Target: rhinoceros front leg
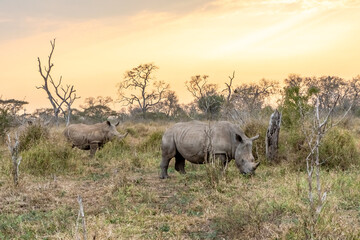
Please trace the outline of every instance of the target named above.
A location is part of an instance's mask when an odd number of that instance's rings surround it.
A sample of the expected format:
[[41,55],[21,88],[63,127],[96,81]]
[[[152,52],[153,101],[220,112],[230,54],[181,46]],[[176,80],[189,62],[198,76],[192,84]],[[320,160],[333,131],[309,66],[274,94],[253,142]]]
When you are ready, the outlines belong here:
[[90,156],[93,157],[94,157],[97,150],[99,146],[99,144],[97,143],[91,143],[90,146]]
[[165,156],[162,156],[162,160],[160,165],[161,171],[160,178],[163,179],[167,178],[169,177],[167,172],[170,160],[172,159]]

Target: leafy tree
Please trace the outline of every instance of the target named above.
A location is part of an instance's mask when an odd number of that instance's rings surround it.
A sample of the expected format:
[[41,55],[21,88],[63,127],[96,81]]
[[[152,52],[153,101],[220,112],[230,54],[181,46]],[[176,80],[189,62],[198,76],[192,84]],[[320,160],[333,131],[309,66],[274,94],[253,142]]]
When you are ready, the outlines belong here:
[[164,100],[158,104],[154,110],[165,114],[167,118],[176,118],[179,114],[183,112],[183,111],[179,103],[179,101],[178,97],[175,92],[175,91],[170,90],[165,94],[164,99]]
[[163,101],[169,89],[169,85],[162,81],[155,81],[154,74],[158,67],[151,63],[149,64],[144,64],[140,65],[125,73],[124,80],[119,83],[118,93],[120,102],[122,102],[126,105],[132,105],[134,104],[140,108],[142,112],[143,118],[146,118],[146,114],[149,110],[153,108],[159,104]]
[[20,100],[12,99],[1,99],[0,97],[0,137],[2,138],[4,137],[7,130],[12,126],[14,126],[22,122],[20,120],[18,115],[21,109],[22,110],[24,106],[24,105],[28,104],[28,102]]
[[110,96],[105,97],[99,96],[97,98],[91,97],[89,97],[84,100],[85,104],[80,106],[83,110],[82,114],[84,117],[88,117],[96,121],[101,121],[106,120],[109,116],[114,115],[116,115],[116,112],[109,107],[109,106],[111,102],[112,104],[113,100]]
[[106,120],[109,116],[114,115],[117,113],[110,108],[106,106],[102,105],[96,105],[85,109],[83,112],[84,116],[89,117],[93,119],[98,121],[102,121]]
[[301,120],[301,113],[305,114],[310,111],[312,107],[309,103],[310,98],[315,94],[319,92],[317,88],[312,87],[307,89],[307,92],[303,92],[300,86],[294,86],[289,86],[284,89],[285,94],[283,103],[281,107],[282,115],[282,122],[284,127],[289,128],[293,127],[298,125]]
[[255,83],[243,84],[235,89],[232,98],[232,102],[243,110],[250,111],[248,112],[259,111],[264,106],[265,100],[269,98],[278,92],[279,87],[279,83],[276,81],[270,81],[265,79],[261,79],[259,83]]
[[185,84],[188,91],[192,94],[195,99],[198,108],[205,114],[208,119],[213,119],[217,116],[221,109],[221,107],[225,101],[224,97],[217,92],[218,87],[216,84],[208,83],[208,77],[210,77],[206,75],[200,76],[202,75],[195,75],[197,76],[192,76],[190,81],[186,81]]
[[0,107],[1,109],[5,109],[10,112],[8,113],[14,116],[19,113],[20,110],[23,109],[24,105],[28,104],[28,102],[27,101],[12,99],[2,100],[0,97]]
[[208,119],[212,120],[216,118],[220,112],[222,106],[225,101],[225,99],[222,95],[214,94],[212,95],[207,95],[200,98],[198,102],[198,106],[200,110],[206,114],[207,119]]
[[197,76],[192,76],[190,81],[186,81],[185,84],[187,88],[187,89],[193,96],[196,100],[198,100],[203,97],[216,94],[217,92],[217,85],[215,84],[208,83],[208,75],[195,75]]

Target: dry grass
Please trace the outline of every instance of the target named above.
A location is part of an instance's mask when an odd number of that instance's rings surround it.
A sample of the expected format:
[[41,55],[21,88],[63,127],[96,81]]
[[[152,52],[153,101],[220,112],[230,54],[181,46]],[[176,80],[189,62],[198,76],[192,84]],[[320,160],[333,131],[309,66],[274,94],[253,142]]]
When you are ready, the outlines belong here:
[[[160,152],[157,134],[165,130],[166,124],[126,124],[118,129],[132,128],[135,132],[129,135],[124,142],[115,142],[107,144],[94,158],[89,158],[88,154],[76,150],[77,161],[81,166],[56,175],[34,176],[20,168],[20,185],[16,188],[12,185],[9,157],[4,146],[1,147],[0,164],[0,239],[74,239],[76,221],[78,210],[77,195],[82,197],[87,224],[88,238],[105,239],[305,239],[308,212],[307,197],[307,183],[305,179],[305,173],[296,171],[285,162],[273,166],[261,165],[254,177],[245,177],[240,175],[233,162],[229,166],[227,174],[215,187],[209,187],[206,166],[186,164],[187,175],[180,175],[174,171],[174,161],[172,161],[169,170],[171,178],[164,180],[159,179]],[[317,224],[317,239],[360,239],[360,191],[360,172],[356,167],[345,171],[331,170],[322,174],[323,181],[328,192],[328,201],[323,213]],[[60,137],[60,130],[56,130],[54,134]]]

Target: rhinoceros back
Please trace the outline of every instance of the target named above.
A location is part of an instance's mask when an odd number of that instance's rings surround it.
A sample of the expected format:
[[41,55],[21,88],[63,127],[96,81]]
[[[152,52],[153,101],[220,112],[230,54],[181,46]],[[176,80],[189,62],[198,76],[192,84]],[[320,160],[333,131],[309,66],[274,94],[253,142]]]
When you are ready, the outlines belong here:
[[92,125],[80,124],[71,124],[73,125],[69,125],[64,131],[64,134],[66,138],[76,146],[83,146],[93,142],[100,142],[102,141],[104,136],[103,135],[101,129],[101,125],[97,124]]

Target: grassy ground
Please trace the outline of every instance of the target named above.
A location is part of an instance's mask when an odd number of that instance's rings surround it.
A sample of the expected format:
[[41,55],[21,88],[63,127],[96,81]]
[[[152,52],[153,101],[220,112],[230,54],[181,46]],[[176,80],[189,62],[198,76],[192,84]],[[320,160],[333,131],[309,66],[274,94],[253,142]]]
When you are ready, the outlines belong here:
[[[12,185],[10,158],[4,145],[0,147],[0,239],[74,239],[76,235],[76,224],[79,207],[77,200],[78,194],[82,197],[86,219],[87,239],[305,239],[309,223],[306,174],[284,161],[276,165],[262,164],[254,177],[241,176],[232,161],[225,176],[221,176],[218,182],[209,182],[210,165],[193,165],[187,162],[187,175],[181,175],[174,171],[174,161],[171,162],[169,173],[171,178],[164,180],[159,179],[160,141],[163,132],[170,123],[132,124],[128,123],[118,128],[121,132],[126,130],[130,133],[125,142],[112,142],[96,153],[96,158],[90,158],[87,152],[74,149],[66,168],[58,172],[55,170],[48,174],[32,169],[25,158],[20,166],[20,185],[16,188]],[[345,171],[331,170],[322,172],[323,187],[328,191],[328,201],[316,225],[315,239],[360,239],[360,170],[354,167]],[[67,146],[61,137],[61,129],[51,131],[50,141],[62,146]],[[39,149],[47,148],[45,142]],[[82,233],[79,227],[78,234]]]

